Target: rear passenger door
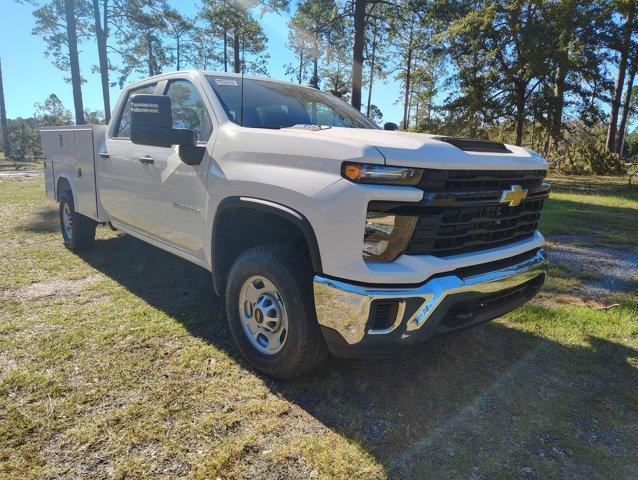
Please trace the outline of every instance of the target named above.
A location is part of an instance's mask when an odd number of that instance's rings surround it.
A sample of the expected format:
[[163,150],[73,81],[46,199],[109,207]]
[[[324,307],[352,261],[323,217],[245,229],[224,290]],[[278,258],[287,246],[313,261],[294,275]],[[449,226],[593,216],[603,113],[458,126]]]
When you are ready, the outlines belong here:
[[[177,146],[166,148],[139,145],[140,160],[139,179],[140,203],[145,219],[145,230],[150,236],[203,259],[203,247],[206,195],[206,175],[209,158],[206,154],[200,165],[190,166],[180,160]],[[195,83],[185,78],[177,78],[168,81],[160,94],[168,95],[171,99],[172,106],[173,128],[189,128],[196,132],[198,144],[205,147],[213,132],[213,124],[201,91]]]
[[116,124],[108,130],[105,137],[106,149],[98,153],[97,163],[100,201],[110,220],[138,229],[143,222],[143,217],[137,205],[139,200],[138,187],[138,146],[132,143],[130,139],[130,97],[135,94],[153,94],[157,86],[156,82],[133,88],[127,92],[124,100],[116,112]]

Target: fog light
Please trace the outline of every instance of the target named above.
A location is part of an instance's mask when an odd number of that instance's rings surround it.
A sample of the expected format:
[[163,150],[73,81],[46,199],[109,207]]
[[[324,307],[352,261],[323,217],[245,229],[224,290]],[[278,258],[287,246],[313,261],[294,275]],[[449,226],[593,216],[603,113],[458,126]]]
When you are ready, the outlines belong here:
[[368,212],[366,220],[363,248],[363,258],[367,261],[377,262],[392,261],[402,254],[406,247],[413,233],[417,218],[413,216],[396,215],[379,212]]

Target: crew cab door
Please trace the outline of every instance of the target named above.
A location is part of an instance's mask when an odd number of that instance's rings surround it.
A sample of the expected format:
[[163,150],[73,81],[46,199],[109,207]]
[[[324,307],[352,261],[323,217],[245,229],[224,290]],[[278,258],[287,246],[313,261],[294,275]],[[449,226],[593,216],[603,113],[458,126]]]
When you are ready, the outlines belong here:
[[138,185],[138,152],[139,146],[132,143],[130,139],[130,97],[135,94],[153,94],[157,86],[156,82],[133,88],[128,91],[124,100],[117,108],[114,116],[115,126],[108,129],[105,139],[106,148],[98,152],[97,176],[99,184],[99,198],[102,207],[111,221],[117,222],[133,228],[138,229],[143,220],[141,213],[136,206],[139,200]]
[[[203,254],[207,169],[210,158],[207,154],[199,165],[190,166],[180,160],[178,146],[164,147],[139,145],[139,170],[138,185],[140,197],[139,207],[144,217],[143,231],[152,237],[187,252],[202,258]],[[196,131],[198,144],[204,147],[213,133],[213,125],[201,92],[195,84],[187,79],[177,78],[169,80],[158,94],[168,95],[171,99],[172,108],[173,128],[186,128]]]

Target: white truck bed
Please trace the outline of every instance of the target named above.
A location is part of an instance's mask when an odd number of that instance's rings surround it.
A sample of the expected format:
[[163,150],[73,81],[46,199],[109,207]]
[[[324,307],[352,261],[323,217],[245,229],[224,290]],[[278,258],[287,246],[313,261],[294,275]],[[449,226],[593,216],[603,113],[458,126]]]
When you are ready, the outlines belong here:
[[106,125],[85,125],[75,126],[45,127],[41,129],[42,148],[44,159],[45,184],[47,196],[52,199],[57,200],[57,187],[61,177],[67,180],[72,188],[75,210],[79,213],[98,221],[105,221],[106,217],[100,207],[96,174],[98,150],[103,143],[106,129]]

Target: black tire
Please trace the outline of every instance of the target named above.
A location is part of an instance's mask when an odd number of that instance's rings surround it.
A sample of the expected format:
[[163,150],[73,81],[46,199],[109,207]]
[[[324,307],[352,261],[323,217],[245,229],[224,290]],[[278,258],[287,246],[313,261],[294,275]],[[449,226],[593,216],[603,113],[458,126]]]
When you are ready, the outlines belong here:
[[[327,356],[328,350],[316,319],[312,290],[312,271],[307,260],[301,252],[289,246],[283,245],[265,245],[249,249],[238,256],[230,270],[226,291],[226,308],[231,333],[242,354],[255,369],[275,379],[288,380],[305,374],[318,366]],[[288,331],[281,350],[273,354],[262,353],[252,344],[244,330],[240,314],[239,299],[243,285],[251,277],[256,275],[264,277],[274,284],[280,295],[287,313]]]
[[[67,190],[61,193],[60,197],[59,212],[60,223],[64,244],[66,247],[75,252],[85,250],[91,247],[95,239],[96,225],[95,221],[75,211],[73,199],[71,192]],[[71,220],[70,235],[65,227],[64,215],[65,207],[67,205],[71,216]]]

